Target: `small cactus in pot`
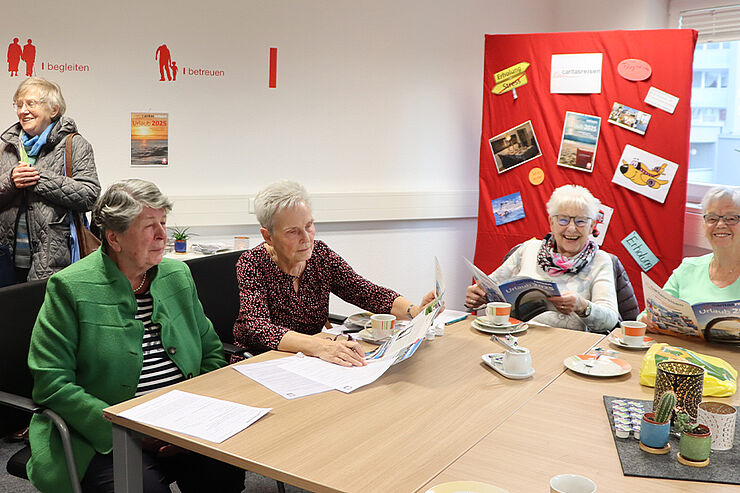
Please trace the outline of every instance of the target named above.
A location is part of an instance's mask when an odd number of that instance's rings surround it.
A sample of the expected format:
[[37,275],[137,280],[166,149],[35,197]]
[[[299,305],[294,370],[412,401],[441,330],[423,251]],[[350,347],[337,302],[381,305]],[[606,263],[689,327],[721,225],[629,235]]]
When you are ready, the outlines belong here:
[[677,397],[674,391],[667,391],[661,397],[658,404],[653,411],[644,414],[641,426],[640,440],[642,449],[651,453],[666,453],[669,449],[668,443],[670,434],[670,420],[676,404]]
[[655,420],[658,423],[666,423],[670,421],[677,402],[677,396],[674,391],[670,390],[663,393],[657,406],[654,410]]

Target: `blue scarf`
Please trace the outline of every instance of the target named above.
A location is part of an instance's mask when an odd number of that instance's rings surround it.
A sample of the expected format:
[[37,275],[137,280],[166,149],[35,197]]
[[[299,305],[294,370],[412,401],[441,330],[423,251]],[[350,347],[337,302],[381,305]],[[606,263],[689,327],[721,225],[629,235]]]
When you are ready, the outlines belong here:
[[49,135],[55,123],[53,122],[38,136],[29,137],[25,132],[21,132],[21,140],[28,156],[37,156],[41,148],[47,141]]

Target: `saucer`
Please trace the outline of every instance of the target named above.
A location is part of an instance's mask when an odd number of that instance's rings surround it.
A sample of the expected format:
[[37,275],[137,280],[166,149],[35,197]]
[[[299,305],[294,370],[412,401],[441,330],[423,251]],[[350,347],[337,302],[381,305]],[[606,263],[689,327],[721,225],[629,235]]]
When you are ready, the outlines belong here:
[[355,339],[361,340],[368,343],[378,345],[382,344],[391,338],[390,336],[383,338],[378,339],[373,337],[368,329],[363,329],[355,334]]
[[587,355],[582,354],[570,356],[562,362],[566,367],[574,372],[590,376],[599,377],[608,377],[619,376],[630,372],[632,368],[630,364],[623,360],[604,355],[602,355],[595,361],[592,367],[586,365],[586,362],[594,359],[596,355]]
[[644,345],[638,346],[627,345],[622,339],[618,333],[618,331],[614,331],[608,336],[607,341],[619,347],[629,349],[644,350],[649,348],[655,343],[655,339],[645,336],[643,344]]
[[516,325],[521,322],[519,320],[512,317],[509,318],[508,323],[504,324],[495,324],[491,321],[490,321],[488,317],[484,315],[476,318],[475,320],[481,325],[494,328],[498,328]]
[[482,332],[490,334],[506,335],[507,334],[515,334],[526,331],[528,328],[527,324],[524,324],[517,328],[520,323],[510,323],[505,325],[495,326],[491,326],[482,324],[476,319],[471,324],[474,328]]
[[348,327],[352,326],[361,327],[365,327],[366,323],[370,321],[370,317],[372,316],[372,313],[366,312],[358,312],[347,317],[345,321],[344,325]]
[[481,358],[485,364],[507,378],[512,379],[525,379],[530,377],[536,373],[533,367],[529,372],[521,374],[519,373],[510,373],[505,371],[503,367],[503,353],[489,353],[481,356]]

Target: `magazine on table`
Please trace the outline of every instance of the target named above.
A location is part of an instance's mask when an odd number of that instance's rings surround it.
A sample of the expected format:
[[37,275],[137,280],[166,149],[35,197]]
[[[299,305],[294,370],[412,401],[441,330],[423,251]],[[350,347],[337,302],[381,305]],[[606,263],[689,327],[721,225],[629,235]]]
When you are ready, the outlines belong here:
[[498,284],[466,258],[464,259],[477,283],[486,291],[488,302],[506,302],[511,304],[515,308],[526,303],[545,299],[552,296],[560,296],[561,294],[556,283],[549,281],[539,280],[524,276],[517,276],[512,278],[504,283]]
[[646,311],[654,323],[654,330],[661,333],[686,337],[699,338],[716,342],[740,343],[740,300],[721,302],[713,302],[699,303],[692,305],[685,301],[675,297],[662,289],[643,272],[642,279]]

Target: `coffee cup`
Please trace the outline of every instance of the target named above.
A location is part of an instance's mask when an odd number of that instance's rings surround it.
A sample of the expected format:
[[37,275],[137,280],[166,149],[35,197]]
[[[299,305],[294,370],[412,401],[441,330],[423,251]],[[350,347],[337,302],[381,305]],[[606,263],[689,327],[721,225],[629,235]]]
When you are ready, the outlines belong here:
[[518,348],[518,350],[506,350],[503,356],[502,366],[505,372],[513,374],[525,374],[530,372],[532,368],[532,361],[529,349],[525,348]]
[[646,323],[635,321],[624,321],[621,323],[622,329],[622,340],[625,345],[639,347],[644,345],[644,341],[646,330]]
[[395,315],[387,314],[375,314],[370,317],[370,320],[365,323],[365,327],[374,339],[383,339],[388,337],[392,334],[396,319]]
[[508,324],[511,310],[511,304],[503,302],[492,302],[487,304],[486,309],[486,316],[491,323],[495,325],[503,325]]
[[234,250],[245,250],[249,248],[249,237],[247,236],[234,236]]
[[563,474],[552,477],[550,481],[550,493],[593,493],[597,491],[597,485],[591,480],[583,476],[572,474]]

